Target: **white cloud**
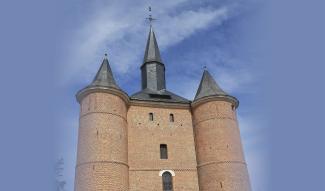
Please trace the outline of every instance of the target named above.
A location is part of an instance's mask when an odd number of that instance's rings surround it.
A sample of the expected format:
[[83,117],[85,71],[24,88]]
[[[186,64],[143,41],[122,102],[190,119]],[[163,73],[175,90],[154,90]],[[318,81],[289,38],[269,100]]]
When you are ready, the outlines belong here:
[[160,47],[165,48],[171,45],[177,44],[194,33],[198,30],[210,26],[213,26],[209,24],[217,25],[226,19],[228,15],[228,11],[226,7],[220,8],[211,10],[207,8],[203,8],[196,11],[190,10],[182,12],[176,16],[172,16],[166,15],[163,19],[168,22],[165,23],[167,24],[159,25],[158,24],[159,38]]
[[[96,71],[105,52],[109,52],[110,64],[115,70],[116,75],[123,75],[134,69],[140,65],[143,53],[148,30],[148,25],[143,23],[147,14],[143,8],[147,6],[145,1],[137,1],[137,4],[132,5],[132,8],[125,9],[122,3],[113,3],[106,6],[102,5],[96,9],[92,15],[85,19],[85,22],[76,31],[72,31],[68,38],[67,46],[63,48],[65,52],[61,62],[62,69],[61,74],[62,84],[81,81],[84,82],[84,79],[91,79]],[[158,12],[154,12],[154,16],[160,19],[153,25],[157,34],[161,50],[178,43],[195,33],[197,31],[204,28],[222,23],[228,16],[228,11],[227,7],[215,8],[201,8],[197,10],[184,10],[175,14],[171,12],[178,6],[185,2],[184,0],[176,1],[172,0],[158,2],[155,7],[159,7]]]
[[220,85],[226,92],[231,93],[236,93],[240,92],[241,93],[245,92],[245,93],[252,90],[251,86],[254,81],[253,76],[250,72],[244,69],[235,70],[231,70],[223,68],[219,68],[219,70],[216,70],[216,79]]

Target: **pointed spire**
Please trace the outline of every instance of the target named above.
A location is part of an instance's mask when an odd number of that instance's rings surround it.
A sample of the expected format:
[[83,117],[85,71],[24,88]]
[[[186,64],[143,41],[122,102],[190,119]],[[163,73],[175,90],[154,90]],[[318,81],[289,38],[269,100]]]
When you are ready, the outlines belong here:
[[221,96],[228,96],[228,94],[219,87],[219,86],[210,74],[205,68],[200,84],[198,89],[194,100],[195,100],[208,96],[214,96],[212,95]]
[[154,31],[153,30],[152,26],[150,26],[150,30],[148,38],[145,52],[144,59],[143,63],[150,62],[157,62],[162,63],[161,56],[160,58],[160,53],[157,42]]
[[108,61],[107,54],[105,54],[105,56],[99,70],[98,71],[93,81],[90,85],[91,86],[98,86],[107,87],[111,87],[115,88],[120,89],[116,83],[114,78]]

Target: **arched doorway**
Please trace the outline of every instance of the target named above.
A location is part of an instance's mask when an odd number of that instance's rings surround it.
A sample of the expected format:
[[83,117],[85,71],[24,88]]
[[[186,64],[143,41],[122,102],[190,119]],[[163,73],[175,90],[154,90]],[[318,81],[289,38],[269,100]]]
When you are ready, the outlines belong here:
[[173,188],[172,175],[170,172],[167,171],[162,174],[163,187],[163,191],[173,191]]

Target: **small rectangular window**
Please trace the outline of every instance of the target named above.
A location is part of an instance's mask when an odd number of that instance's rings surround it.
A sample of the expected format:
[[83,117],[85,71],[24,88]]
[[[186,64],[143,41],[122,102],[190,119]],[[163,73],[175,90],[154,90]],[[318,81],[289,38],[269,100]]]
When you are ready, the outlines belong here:
[[149,113],[149,120],[151,121],[155,120],[154,119],[153,113]]
[[170,122],[174,122],[174,115],[172,114],[170,114],[169,118]]
[[161,144],[160,147],[160,158],[163,159],[168,159],[168,155],[167,146],[166,144]]

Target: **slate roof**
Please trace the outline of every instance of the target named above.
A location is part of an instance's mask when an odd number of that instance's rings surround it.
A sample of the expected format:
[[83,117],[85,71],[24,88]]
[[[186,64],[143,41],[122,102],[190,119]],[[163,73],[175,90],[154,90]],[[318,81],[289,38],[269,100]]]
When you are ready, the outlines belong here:
[[200,84],[194,99],[195,100],[205,97],[214,95],[218,96],[230,96],[225,91],[220,88],[220,87],[213,78],[207,70],[204,70]]
[[155,34],[152,27],[150,25],[150,31],[148,36],[147,43],[145,51],[143,63],[152,62],[157,62],[162,63],[162,62],[159,49],[158,46],[157,40],[156,39]]
[[107,58],[105,57],[95,77],[92,82],[88,87],[97,87],[95,86],[102,87],[110,87],[118,89],[120,89],[118,85],[116,83],[111,70],[109,63]]
[[165,68],[161,58],[159,49],[155,34],[152,27],[150,25],[150,29],[147,41],[144,57],[143,63],[141,67],[142,75],[142,90],[134,94],[130,98],[131,100],[150,101],[162,102],[179,103],[190,103],[190,101],[171,92],[166,90],[165,81]]
[[139,92],[136,93],[131,96],[131,100],[150,101],[160,102],[179,103],[190,103],[190,101],[171,92],[165,89],[160,90],[158,91],[154,91],[147,88],[148,89],[144,89]]

